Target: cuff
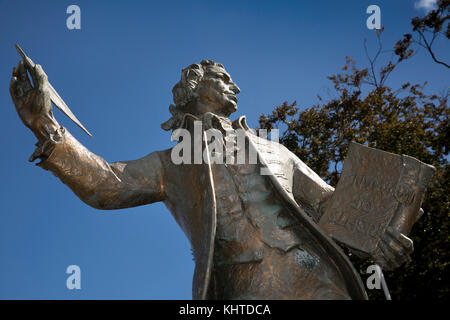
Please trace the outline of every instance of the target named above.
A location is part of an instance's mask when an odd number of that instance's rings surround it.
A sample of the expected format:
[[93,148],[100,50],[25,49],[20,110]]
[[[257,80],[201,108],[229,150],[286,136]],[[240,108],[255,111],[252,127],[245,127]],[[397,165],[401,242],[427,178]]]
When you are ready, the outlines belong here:
[[36,143],[36,148],[31,156],[30,155],[29,161],[32,162],[38,158],[42,161],[35,165],[40,165],[50,156],[54,149],[56,145],[63,142],[66,131],[64,127],[60,126],[60,127],[50,134],[48,139],[45,141]]

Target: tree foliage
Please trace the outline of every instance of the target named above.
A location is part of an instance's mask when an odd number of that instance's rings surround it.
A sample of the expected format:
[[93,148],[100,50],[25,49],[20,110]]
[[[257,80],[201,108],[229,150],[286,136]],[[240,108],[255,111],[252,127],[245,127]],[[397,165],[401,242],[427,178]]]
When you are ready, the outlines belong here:
[[[447,105],[448,91],[440,94],[425,94],[426,83],[414,84],[406,83],[394,90],[385,84],[390,73],[394,71],[397,65],[412,56],[407,48],[396,52],[396,60],[392,60],[379,69],[374,67],[378,54],[369,59],[369,68],[357,69],[354,62],[349,56],[341,72],[328,77],[334,87],[335,97],[326,102],[319,96],[319,103],[309,108],[298,108],[296,102],[283,104],[276,107],[272,113],[260,116],[260,127],[270,130],[274,128],[280,128],[280,142],[293,152],[326,181],[334,186],[338,181],[349,144],[352,141],[393,153],[410,155],[424,162],[435,166],[437,171],[427,191],[422,207],[425,213],[415,225],[410,235],[414,242],[415,250],[411,257],[412,261],[394,271],[384,273],[393,299],[443,299],[449,295],[449,282],[448,275],[450,239],[449,232],[449,183],[450,167],[448,159],[449,145],[449,129],[450,110]],[[350,257],[364,277],[368,265],[374,262],[357,260],[355,256]],[[368,290],[371,299],[385,299],[380,290]],[[376,35],[380,41],[380,32]]]
[[448,68],[450,68],[449,64],[437,58],[437,57],[433,49],[434,42],[442,35],[448,39],[450,39],[450,0],[438,0],[436,9],[430,11],[425,17],[416,17],[411,20],[413,35],[409,33],[405,34],[403,38],[397,42],[395,49],[397,54],[401,56],[408,53],[412,53],[410,46],[414,43],[427,50],[427,51],[435,62]]

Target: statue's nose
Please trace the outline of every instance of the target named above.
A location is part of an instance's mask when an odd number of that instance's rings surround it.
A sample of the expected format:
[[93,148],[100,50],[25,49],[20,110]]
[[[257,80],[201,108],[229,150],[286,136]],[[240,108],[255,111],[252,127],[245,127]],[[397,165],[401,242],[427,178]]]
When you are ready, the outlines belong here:
[[235,94],[241,93],[240,92],[240,88],[234,83],[233,82],[230,88]]

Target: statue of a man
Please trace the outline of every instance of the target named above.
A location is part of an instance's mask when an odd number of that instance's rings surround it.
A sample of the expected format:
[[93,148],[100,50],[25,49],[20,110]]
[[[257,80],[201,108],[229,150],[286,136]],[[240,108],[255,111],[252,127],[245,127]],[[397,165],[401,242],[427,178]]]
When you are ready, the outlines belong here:
[[[257,151],[258,163],[249,163],[247,154],[245,162],[220,164],[208,161],[200,164],[174,163],[171,157],[172,149],[153,152],[138,160],[109,163],[85,148],[64,128],[53,117],[49,95],[47,77],[40,65],[33,67],[22,62],[13,69],[10,92],[20,118],[38,139],[37,146],[29,161],[40,159],[39,167],[49,170],[71,189],[83,201],[92,207],[105,210],[125,208],[163,201],[191,243],[196,266],[193,281],[193,299],[366,299],[367,295],[359,275],[340,247],[317,226],[325,204],[335,190],[281,144],[257,136],[247,127],[244,116],[232,122],[228,118],[237,108],[237,95],[240,91],[222,65],[209,60],[183,68],[181,79],[173,89],[175,106],[169,107],[173,117],[161,126],[166,130],[186,129],[191,132],[195,130],[194,121],[201,121],[204,130],[212,128],[231,138],[238,129],[245,133],[245,147]],[[388,227],[373,258],[385,269],[396,268],[408,259],[412,249],[412,241],[393,228]],[[261,175],[261,167],[270,168],[271,175]],[[207,146],[206,135],[202,135],[202,147]],[[27,75],[27,69],[33,80],[34,88]]]

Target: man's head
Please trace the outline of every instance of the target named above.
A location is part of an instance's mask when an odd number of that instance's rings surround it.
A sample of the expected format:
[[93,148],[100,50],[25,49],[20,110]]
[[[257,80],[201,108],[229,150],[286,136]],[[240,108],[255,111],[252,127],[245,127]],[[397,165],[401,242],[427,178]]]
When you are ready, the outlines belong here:
[[[198,116],[207,112],[211,112],[223,116],[228,116],[232,113],[237,110],[237,95],[240,91],[239,87],[232,81],[230,76],[221,64],[208,60],[203,60],[201,63],[193,64],[188,67],[183,69],[180,81],[172,89],[175,106],[171,108],[171,112],[175,117],[174,112],[179,113],[190,113]],[[163,124],[163,128],[167,130],[173,129],[174,123],[169,123]]]

